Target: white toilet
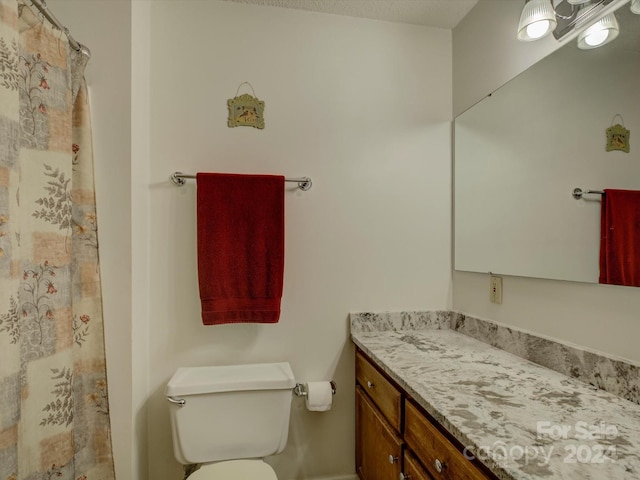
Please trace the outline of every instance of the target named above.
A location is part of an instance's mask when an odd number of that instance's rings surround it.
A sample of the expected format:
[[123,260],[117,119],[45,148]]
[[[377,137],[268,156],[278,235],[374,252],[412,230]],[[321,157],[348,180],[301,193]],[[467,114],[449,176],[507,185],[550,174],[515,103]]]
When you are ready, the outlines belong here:
[[289,363],[271,363],[265,364],[179,368],[167,384],[166,395],[170,403],[170,417],[175,458],[182,464],[202,464],[201,468],[189,476],[189,480],[278,480],[274,470],[262,458],[280,453],[287,444],[292,392],[295,382]]

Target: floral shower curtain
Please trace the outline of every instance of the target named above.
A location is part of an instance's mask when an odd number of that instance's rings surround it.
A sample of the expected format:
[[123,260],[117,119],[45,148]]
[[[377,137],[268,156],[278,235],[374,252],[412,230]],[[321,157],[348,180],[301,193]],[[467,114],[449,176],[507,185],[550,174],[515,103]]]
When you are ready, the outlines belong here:
[[65,37],[16,0],[0,0],[0,480],[40,480],[55,478],[74,480],[108,480],[114,478],[110,433],[106,378],[90,120],[83,70],[88,59],[70,48]]

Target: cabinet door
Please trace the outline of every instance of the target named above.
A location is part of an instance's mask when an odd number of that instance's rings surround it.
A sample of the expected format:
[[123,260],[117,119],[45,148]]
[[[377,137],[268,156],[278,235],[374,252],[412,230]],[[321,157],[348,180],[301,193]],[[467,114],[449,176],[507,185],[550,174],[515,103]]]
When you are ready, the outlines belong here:
[[359,386],[356,389],[356,462],[357,472],[361,480],[394,480],[399,478],[400,472],[400,463],[402,456],[402,440],[389,425]]
[[433,425],[429,419],[410,402],[405,401],[405,439],[408,445],[420,459],[434,479],[439,480],[485,480],[490,479],[470,461]]
[[405,449],[404,453],[403,472],[402,476],[399,478],[402,480],[433,480],[431,476],[427,472],[413,455],[410,451]]

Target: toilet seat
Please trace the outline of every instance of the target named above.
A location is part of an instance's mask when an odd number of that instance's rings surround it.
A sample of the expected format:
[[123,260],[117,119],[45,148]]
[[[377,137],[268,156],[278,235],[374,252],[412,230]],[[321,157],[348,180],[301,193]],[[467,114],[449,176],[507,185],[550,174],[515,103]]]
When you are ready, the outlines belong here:
[[273,468],[262,460],[239,460],[223,461],[215,463],[203,465],[200,469],[191,474],[187,480],[278,480]]

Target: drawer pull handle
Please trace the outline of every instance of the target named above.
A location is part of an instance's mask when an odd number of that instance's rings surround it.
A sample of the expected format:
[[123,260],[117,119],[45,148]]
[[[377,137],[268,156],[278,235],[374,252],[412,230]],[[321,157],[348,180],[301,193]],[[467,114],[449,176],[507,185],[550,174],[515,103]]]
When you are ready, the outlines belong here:
[[435,468],[438,473],[442,473],[445,467],[445,464],[443,463],[438,459],[436,459],[434,463],[435,464]]
[[370,389],[374,387],[374,385],[371,381],[367,381],[367,387]]
[[392,464],[396,463],[398,461],[398,457],[394,457],[394,456],[390,454],[388,457],[389,463]]

